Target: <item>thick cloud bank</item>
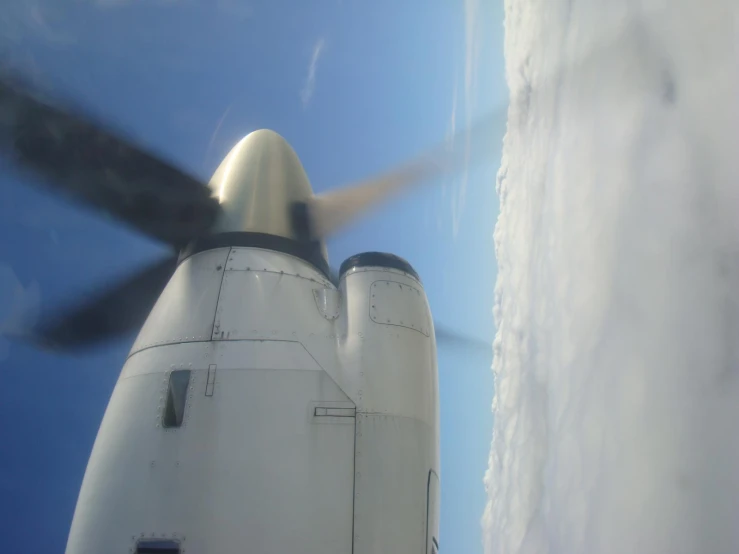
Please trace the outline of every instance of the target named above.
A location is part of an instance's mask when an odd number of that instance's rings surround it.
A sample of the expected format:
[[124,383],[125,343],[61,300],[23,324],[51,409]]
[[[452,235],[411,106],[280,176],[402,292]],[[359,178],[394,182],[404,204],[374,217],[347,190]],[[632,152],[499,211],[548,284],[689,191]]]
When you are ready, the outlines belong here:
[[498,185],[502,211],[494,234],[499,268],[496,294],[494,434],[486,483],[489,501],[483,520],[486,553],[739,553],[739,4],[733,0],[506,0],[506,62],[511,104]]

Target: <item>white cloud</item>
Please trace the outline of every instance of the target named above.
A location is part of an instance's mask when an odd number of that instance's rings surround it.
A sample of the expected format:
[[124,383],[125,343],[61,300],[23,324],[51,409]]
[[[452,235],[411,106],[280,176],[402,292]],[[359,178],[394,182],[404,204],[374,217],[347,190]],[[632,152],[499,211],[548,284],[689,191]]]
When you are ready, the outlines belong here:
[[[494,347],[494,434],[486,483],[489,499],[483,521],[485,553],[714,553],[739,551],[739,433],[739,199],[739,70],[737,65],[739,5],[731,0],[716,0],[709,8],[689,0],[620,2],[607,0],[506,0],[506,68],[512,101],[498,182],[501,210],[494,237],[499,269],[494,309],[498,330]],[[608,48],[599,47],[605,39],[616,36]]]
[[301,99],[304,107],[307,107],[315,91],[315,86],[317,65],[325,46],[325,39],[320,37],[314,45],[312,54],[305,83],[301,92]]

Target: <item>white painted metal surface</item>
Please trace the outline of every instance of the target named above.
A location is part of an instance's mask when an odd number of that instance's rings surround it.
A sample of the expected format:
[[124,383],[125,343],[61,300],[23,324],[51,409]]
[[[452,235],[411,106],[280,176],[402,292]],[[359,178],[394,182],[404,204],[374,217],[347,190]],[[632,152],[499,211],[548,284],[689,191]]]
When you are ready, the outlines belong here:
[[[347,342],[339,352],[346,393],[357,404],[355,472],[354,554],[366,554],[380,552],[426,552],[427,534],[438,539],[438,502],[428,503],[428,478],[430,470],[439,473],[438,389],[435,342],[428,303],[420,283],[404,272],[377,268],[364,268],[351,271],[341,280],[340,289],[347,305]],[[378,323],[371,316],[373,306],[381,306],[399,322],[428,321],[429,337],[420,329],[388,322]],[[396,307],[394,312],[388,307],[393,301]]]
[[[401,552],[430,553],[429,538],[438,540],[438,494],[429,499],[429,473],[439,474],[438,393],[434,336],[427,302],[420,283],[404,272],[374,268],[353,269],[342,280],[338,290],[311,265],[285,254],[251,248],[222,248],[196,254],[180,265],[141,332],[122,371],[101,426],[84,479],[68,543],[67,553],[135,552],[138,540],[155,537],[176,541],[184,552],[272,554],[294,551],[308,554]],[[162,427],[168,399],[169,373],[183,369],[191,371],[181,427]],[[391,323],[374,321],[370,314],[373,301],[392,319]]]
[[318,308],[323,317],[329,320],[333,320],[339,317],[341,306],[341,294],[333,287],[313,290],[314,296]]
[[[422,290],[420,283],[409,275],[399,271],[369,268],[349,272],[341,281],[340,288],[348,316],[339,320],[340,334],[344,339],[339,350],[340,362],[342,369],[344,390],[362,412],[397,415],[422,421],[436,429],[438,414],[438,393],[435,340],[432,331],[428,337],[422,331],[398,325],[379,324],[370,318],[371,302],[386,303],[385,288],[373,289],[372,284],[378,281],[389,281]],[[421,300],[428,315],[429,326],[433,332],[427,300],[424,293]],[[389,298],[393,298],[395,293],[388,291]]]
[[[175,538],[190,552],[351,552],[354,433],[353,418],[342,418],[341,422],[315,421],[315,407],[350,408],[354,406],[299,342],[263,341],[214,341],[152,347],[132,355],[124,368],[103,421],[84,480],[68,546],[68,552],[128,551],[141,538]],[[161,426],[169,370],[186,368],[193,371],[183,425],[173,430]],[[211,366],[216,368],[213,396],[206,396],[207,376]]]
[[427,527],[426,546],[426,554],[438,554],[439,550],[439,537],[438,533],[440,521],[440,502],[441,498],[439,477],[437,473],[433,470],[429,472],[428,481]]
[[205,252],[199,255],[195,264],[191,258],[180,264],[170,282],[155,305],[132,348],[132,353],[157,345],[210,340],[212,332],[212,321],[218,301],[224,269],[230,248],[220,248]]
[[373,322],[384,325],[405,327],[419,332],[428,337],[431,329],[431,323],[425,297],[421,296],[420,287],[403,283],[398,280],[382,279],[373,282],[370,287],[370,303],[369,314]]

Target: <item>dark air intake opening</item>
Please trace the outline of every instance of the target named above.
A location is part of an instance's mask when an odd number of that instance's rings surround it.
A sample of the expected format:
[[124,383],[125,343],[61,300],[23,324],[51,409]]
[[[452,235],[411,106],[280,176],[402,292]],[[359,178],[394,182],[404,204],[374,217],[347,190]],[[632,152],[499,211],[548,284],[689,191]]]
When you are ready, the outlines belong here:
[[376,267],[396,269],[407,273],[420,282],[420,278],[409,262],[402,258],[393,254],[378,252],[365,252],[350,257],[341,264],[340,271],[340,276],[342,276],[348,271],[354,268],[369,267]]
[[168,428],[176,428],[181,426],[184,419],[190,376],[190,370],[175,370],[170,373],[166,404],[163,416],[163,427]]

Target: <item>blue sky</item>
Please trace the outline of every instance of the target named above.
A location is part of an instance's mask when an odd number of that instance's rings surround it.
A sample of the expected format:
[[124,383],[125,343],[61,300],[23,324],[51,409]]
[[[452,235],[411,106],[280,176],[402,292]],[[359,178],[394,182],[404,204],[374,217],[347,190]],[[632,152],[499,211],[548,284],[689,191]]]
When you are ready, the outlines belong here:
[[[435,144],[450,132],[453,117],[458,130],[468,120],[504,104],[502,6],[479,3],[476,30],[479,43],[472,88],[465,90],[466,45],[465,2],[448,0],[292,2],[180,1],[75,3],[64,8],[50,0],[30,3],[13,0],[0,26],[0,52],[5,60],[28,71],[47,86],[71,98],[195,174],[207,179],[233,144],[250,131],[267,126],[282,134],[298,152],[316,192],[380,171]],[[0,513],[4,524],[5,552],[54,552],[63,550],[77,494],[97,428],[131,341],[127,339],[78,357],[42,353],[16,343],[0,366]],[[492,235],[498,209],[494,185],[500,155],[491,151],[489,163],[469,175],[463,207],[460,203],[461,177],[414,192],[350,227],[327,245],[333,266],[352,254],[367,250],[391,251],[408,259],[421,274],[437,321],[460,332],[493,341],[492,306],[496,271]],[[0,191],[0,263],[10,267],[24,284],[37,280],[46,310],[157,257],[164,248],[19,183],[4,171]],[[442,549],[448,552],[481,553],[480,517],[486,500],[482,480],[486,468],[492,427],[492,357],[443,347],[439,352],[442,440]]]

